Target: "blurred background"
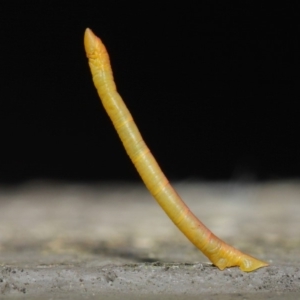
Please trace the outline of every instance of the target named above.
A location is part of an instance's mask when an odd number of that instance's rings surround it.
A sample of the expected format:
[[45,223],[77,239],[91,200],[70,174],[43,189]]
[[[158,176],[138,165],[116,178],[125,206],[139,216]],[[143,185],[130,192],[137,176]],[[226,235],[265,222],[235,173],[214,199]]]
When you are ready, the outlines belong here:
[[83,46],[83,35],[86,27],[91,28],[104,42],[109,52],[118,89],[134,118],[146,142],[170,180],[192,181],[196,180],[213,181],[221,180],[262,181],[300,178],[299,151],[299,94],[297,68],[299,53],[296,49],[296,39],[299,35],[299,25],[295,25],[292,10],[286,11],[281,7],[257,7],[224,3],[218,5],[198,3],[194,5],[179,3],[171,6],[146,2],[134,6],[126,2],[108,1],[76,1],[71,4],[60,1],[15,1],[2,6],[0,13],[1,53],[1,86],[0,115],[1,135],[0,184],[13,184],[36,180],[83,181],[93,182],[117,180],[126,181],[136,181],[140,180],[99,100],[91,78]]

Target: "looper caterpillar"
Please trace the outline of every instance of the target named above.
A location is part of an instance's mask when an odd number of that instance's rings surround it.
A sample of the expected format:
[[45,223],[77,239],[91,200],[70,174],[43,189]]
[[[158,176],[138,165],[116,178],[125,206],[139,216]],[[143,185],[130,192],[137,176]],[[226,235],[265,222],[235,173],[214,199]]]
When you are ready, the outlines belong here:
[[146,186],[158,203],[174,223],[192,243],[208,257],[215,266],[222,270],[228,267],[239,266],[242,271],[248,272],[268,265],[268,264],[243,253],[227,244],[217,237],[196,218],[173,188],[161,170],[142,137],[130,113],[116,89],[108,54],[105,47],[99,38],[95,36],[90,29],[86,29],[84,37],[84,44],[91,72],[93,77],[93,81],[103,105],[113,124],[121,140],[128,155],[132,161]]

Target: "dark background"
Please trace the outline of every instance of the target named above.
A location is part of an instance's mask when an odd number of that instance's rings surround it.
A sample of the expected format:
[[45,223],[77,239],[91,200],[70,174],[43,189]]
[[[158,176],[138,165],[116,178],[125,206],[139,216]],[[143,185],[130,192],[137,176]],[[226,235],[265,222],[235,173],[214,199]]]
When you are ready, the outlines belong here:
[[70,2],[46,1],[15,1],[2,6],[0,13],[1,55],[1,85],[0,114],[1,142],[0,183],[16,183],[36,179],[91,181],[114,180],[140,180],[127,156],[99,100],[92,82],[83,46],[83,35],[86,27],[90,27],[104,42],[109,52],[118,89],[134,117],[145,140],[168,177],[174,180],[266,180],[299,178],[300,172],[299,155],[299,87],[299,50],[296,45],[299,38],[299,26],[294,15],[297,7],[262,6],[222,4],[204,4],[198,1],[196,6],[182,2],[170,6],[146,1],[136,5],[120,1],[78,1]]

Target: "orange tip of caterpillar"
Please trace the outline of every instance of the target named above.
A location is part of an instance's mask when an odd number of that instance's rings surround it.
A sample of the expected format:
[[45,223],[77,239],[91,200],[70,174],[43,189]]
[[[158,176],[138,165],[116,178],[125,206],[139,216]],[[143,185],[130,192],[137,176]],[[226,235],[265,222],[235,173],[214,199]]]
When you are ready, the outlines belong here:
[[84,44],[86,48],[91,48],[95,43],[95,39],[99,39],[92,31],[91,29],[87,28],[86,28],[84,36]]
[[[84,36],[84,46],[86,50],[87,56],[89,58],[96,58],[97,52],[99,52],[99,48],[103,53],[102,54],[104,54],[104,52],[107,56],[105,47],[102,42],[101,39],[94,34],[91,29],[87,28],[86,28]],[[99,54],[101,55],[101,53],[98,53],[99,56]]]

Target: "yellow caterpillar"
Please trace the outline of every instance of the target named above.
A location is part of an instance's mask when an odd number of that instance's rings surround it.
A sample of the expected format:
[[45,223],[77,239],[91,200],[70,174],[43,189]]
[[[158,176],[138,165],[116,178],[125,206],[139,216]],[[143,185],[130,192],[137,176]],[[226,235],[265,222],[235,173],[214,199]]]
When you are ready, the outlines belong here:
[[93,81],[103,105],[113,124],[122,142],[127,153],[137,170],[146,186],[158,203],[174,223],[193,244],[206,255],[215,266],[222,270],[228,267],[239,266],[242,271],[249,272],[259,268],[267,266],[268,264],[243,253],[224,242],[213,234],[190,210],[170,184],[157,163],[143,139],[130,113],[116,89],[108,54],[105,47],[101,41],[90,29],[86,29],[84,37],[84,44],[91,72],[93,77]]

